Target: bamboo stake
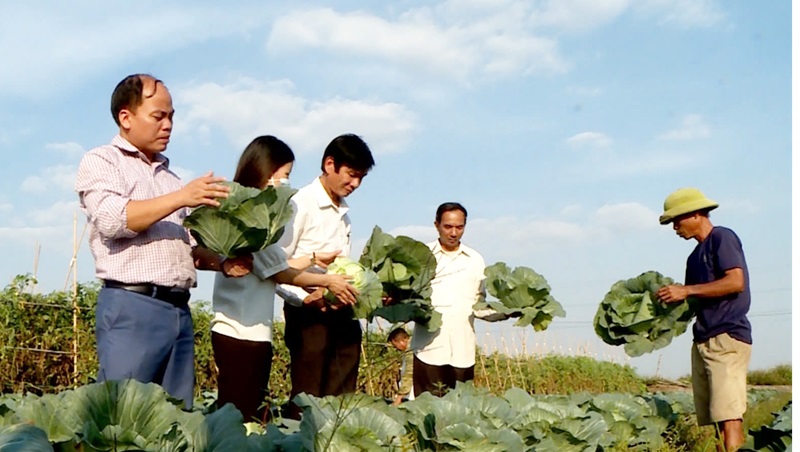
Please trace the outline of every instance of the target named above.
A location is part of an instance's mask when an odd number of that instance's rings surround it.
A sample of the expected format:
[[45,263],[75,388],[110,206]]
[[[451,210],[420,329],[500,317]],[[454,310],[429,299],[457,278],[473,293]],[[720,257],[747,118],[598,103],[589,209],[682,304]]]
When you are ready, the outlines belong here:
[[[80,241],[75,241],[75,235],[77,219],[77,211],[74,218],[73,227],[73,239],[74,243],[73,250],[73,254],[69,264],[67,274],[65,280],[63,291],[66,292],[69,284],[69,280],[73,270],[76,266],[77,262],[77,255],[80,243],[82,242],[86,232],[88,223],[85,223],[82,232]],[[77,272],[74,273],[77,275]]]
[[[362,340],[361,345],[361,352],[364,359],[366,363],[367,377],[367,390],[370,395],[376,395],[373,389],[372,384],[372,373],[371,369],[372,365],[371,364],[368,356],[366,352],[363,341]],[[368,324],[365,329],[368,334]],[[366,333],[365,336],[369,336]]]
[[33,268],[33,285],[31,290],[32,294],[36,292],[37,279],[38,271],[38,266],[41,247],[37,240],[35,243],[34,261]]
[[77,240],[77,210],[74,215],[73,224],[73,286],[72,290],[73,306],[73,328],[74,332],[73,339],[73,383],[76,387],[78,384],[78,337],[79,333],[78,326],[78,307],[77,298],[78,292],[77,275],[78,271],[77,266],[77,256],[79,247],[79,243]]

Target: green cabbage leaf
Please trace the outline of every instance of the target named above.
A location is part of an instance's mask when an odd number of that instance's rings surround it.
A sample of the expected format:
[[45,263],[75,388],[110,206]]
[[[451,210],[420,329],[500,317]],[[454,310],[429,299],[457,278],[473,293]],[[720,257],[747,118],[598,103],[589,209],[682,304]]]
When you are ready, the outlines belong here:
[[655,293],[663,286],[674,284],[674,280],[654,271],[648,271],[635,278],[619,281],[614,284],[600,304],[594,318],[594,328],[597,335],[607,344],[616,346],[623,345],[626,353],[633,358],[667,346],[671,343],[672,339],[684,333],[695,314],[688,301],[667,304],[659,301]]
[[291,220],[293,213],[290,198],[297,191],[287,186],[269,187],[263,190],[243,186],[235,182],[224,182],[231,189],[228,198],[220,199],[220,207],[202,206],[195,208],[183,223],[201,246],[223,256],[232,257],[244,255],[259,251],[276,242],[282,235],[286,224]]
[[545,330],[550,324],[554,317],[565,317],[566,313],[561,304],[550,295],[551,288],[543,276],[531,269],[523,266],[517,267],[512,270],[504,262],[499,262],[487,267],[485,271],[487,292],[498,301],[484,300],[479,301],[472,307],[476,312],[490,309],[510,317],[519,317],[514,326],[523,326],[532,325],[536,331]]
[[430,249],[426,244],[406,236],[393,236],[382,231],[379,226],[375,226],[372,233],[365,246],[359,261],[363,265],[376,273],[383,287],[383,291],[391,303],[376,310],[373,314],[396,324],[413,321],[418,324],[423,325],[431,332],[441,328],[441,314],[435,311],[431,304],[431,281],[435,275],[437,263]]

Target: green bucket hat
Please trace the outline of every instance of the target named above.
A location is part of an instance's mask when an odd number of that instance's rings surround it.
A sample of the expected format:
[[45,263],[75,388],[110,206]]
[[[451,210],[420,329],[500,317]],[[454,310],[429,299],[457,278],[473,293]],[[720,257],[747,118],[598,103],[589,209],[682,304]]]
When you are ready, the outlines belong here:
[[675,218],[685,214],[703,210],[709,211],[717,208],[719,204],[709,199],[699,190],[695,188],[682,188],[675,191],[668,196],[664,202],[664,212],[659,219],[660,224],[665,225],[673,221]]

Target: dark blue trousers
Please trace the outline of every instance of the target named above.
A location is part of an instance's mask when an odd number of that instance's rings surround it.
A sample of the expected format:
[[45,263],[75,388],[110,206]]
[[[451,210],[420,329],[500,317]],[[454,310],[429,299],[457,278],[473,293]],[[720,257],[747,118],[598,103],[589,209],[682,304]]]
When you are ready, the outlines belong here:
[[123,379],[130,378],[147,383],[152,382],[161,385],[172,397],[183,400],[186,408],[191,408],[193,402],[194,382],[194,341],[192,317],[189,306],[178,307],[160,300],[120,289],[104,288],[99,292],[96,310],[96,337],[99,362],[98,381]]

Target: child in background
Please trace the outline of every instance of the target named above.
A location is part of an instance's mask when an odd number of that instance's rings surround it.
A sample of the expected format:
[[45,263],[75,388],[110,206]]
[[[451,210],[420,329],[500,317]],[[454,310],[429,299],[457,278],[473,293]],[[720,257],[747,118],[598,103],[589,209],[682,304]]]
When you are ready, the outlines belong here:
[[410,336],[404,328],[398,327],[391,331],[388,336],[388,340],[396,349],[402,353],[402,360],[397,393],[392,403],[392,406],[398,406],[404,399],[409,400],[413,400],[413,354],[409,348],[410,340]]

